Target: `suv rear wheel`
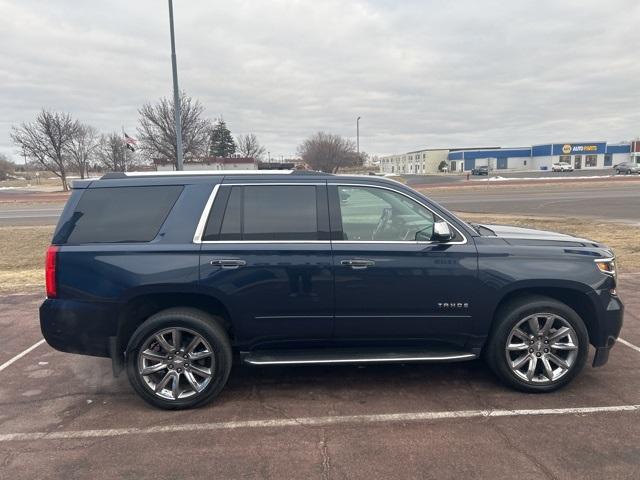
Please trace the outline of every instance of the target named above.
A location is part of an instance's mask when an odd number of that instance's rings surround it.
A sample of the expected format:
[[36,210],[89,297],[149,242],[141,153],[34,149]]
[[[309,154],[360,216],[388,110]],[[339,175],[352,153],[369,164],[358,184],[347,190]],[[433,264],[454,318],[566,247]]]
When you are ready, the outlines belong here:
[[582,370],[588,355],[588,333],[582,320],[575,311],[565,304],[547,297],[532,296],[509,304],[501,312],[489,341],[486,354],[490,367],[503,382],[519,390],[527,392],[546,392],[555,390],[569,383]]
[[229,339],[225,330],[220,326],[219,319],[196,309],[182,308],[174,308],[159,312],[148,319],[135,331],[129,342],[127,353],[127,375],[134,390],[147,402],[157,407],[168,409],[182,409],[200,406],[212,400],[223,388],[228,378],[232,363],[232,354]]

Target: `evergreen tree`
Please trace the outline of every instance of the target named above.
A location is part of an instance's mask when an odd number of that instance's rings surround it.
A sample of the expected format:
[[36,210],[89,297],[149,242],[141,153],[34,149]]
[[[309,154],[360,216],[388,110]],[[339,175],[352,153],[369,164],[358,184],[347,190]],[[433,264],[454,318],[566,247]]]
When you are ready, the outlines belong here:
[[228,157],[232,155],[236,152],[236,144],[230,131],[226,125],[225,121],[221,118],[216,123],[212,129],[211,133],[210,148],[210,155],[214,155],[220,157]]

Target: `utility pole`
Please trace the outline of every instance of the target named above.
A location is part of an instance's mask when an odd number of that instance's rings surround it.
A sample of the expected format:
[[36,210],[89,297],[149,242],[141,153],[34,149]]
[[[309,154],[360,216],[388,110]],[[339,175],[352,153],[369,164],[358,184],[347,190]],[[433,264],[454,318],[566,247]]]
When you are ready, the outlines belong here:
[[357,118],[356,125],[357,123],[357,153],[359,156],[360,151],[359,144],[359,122],[361,118],[359,115]]
[[175,48],[174,20],[173,17],[173,4],[172,0],[168,0],[170,26],[171,48],[172,71],[173,77],[174,103],[175,126],[177,155],[176,162],[177,160],[176,169],[179,170],[183,170],[183,151],[181,127],[181,119],[180,98],[178,85],[177,66]]

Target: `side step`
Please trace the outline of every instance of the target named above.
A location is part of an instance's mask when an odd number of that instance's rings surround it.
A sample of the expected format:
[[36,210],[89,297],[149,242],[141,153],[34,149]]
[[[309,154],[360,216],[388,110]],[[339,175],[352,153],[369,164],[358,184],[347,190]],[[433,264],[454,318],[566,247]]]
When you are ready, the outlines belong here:
[[441,362],[464,361],[479,358],[476,354],[461,350],[427,349],[422,348],[398,349],[392,350],[388,349],[372,348],[349,349],[345,348],[333,348],[329,349],[287,350],[259,350],[248,352],[240,352],[243,362],[252,365],[290,365],[313,364],[336,364],[393,363]]

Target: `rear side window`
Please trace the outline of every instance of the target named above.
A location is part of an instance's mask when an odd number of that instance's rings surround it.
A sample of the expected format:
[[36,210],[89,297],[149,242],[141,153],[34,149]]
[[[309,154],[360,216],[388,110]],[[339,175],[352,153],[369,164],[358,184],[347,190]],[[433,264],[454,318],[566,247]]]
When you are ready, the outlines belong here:
[[209,222],[204,240],[319,240],[317,188],[313,185],[277,186],[256,186],[235,186],[231,188],[218,235],[213,222]]
[[54,239],[54,243],[102,243],[147,242],[154,239],[167,216],[182,191],[183,186],[150,186],[146,187],[114,187],[89,189],[84,192],[71,218],[63,224]]

